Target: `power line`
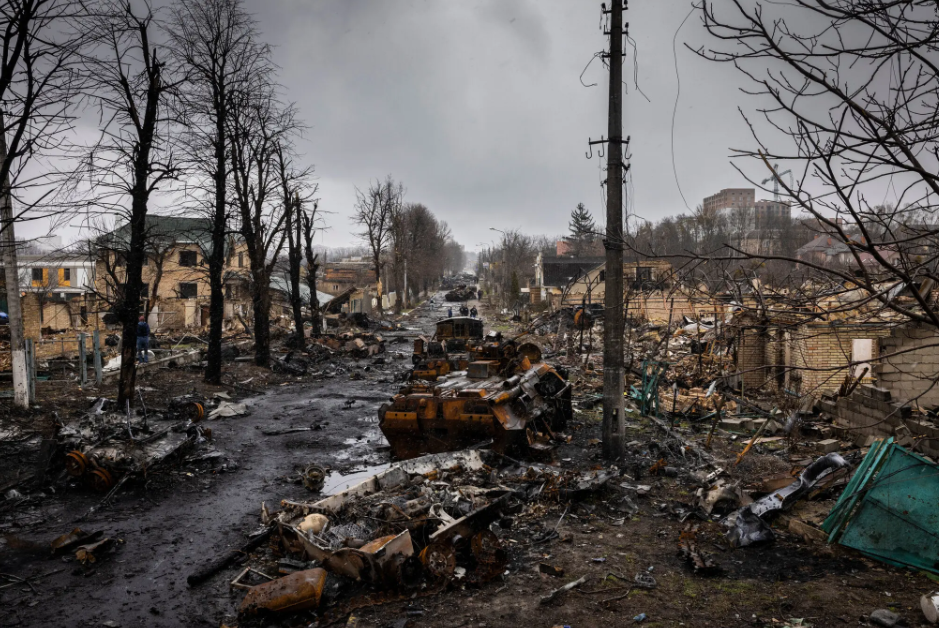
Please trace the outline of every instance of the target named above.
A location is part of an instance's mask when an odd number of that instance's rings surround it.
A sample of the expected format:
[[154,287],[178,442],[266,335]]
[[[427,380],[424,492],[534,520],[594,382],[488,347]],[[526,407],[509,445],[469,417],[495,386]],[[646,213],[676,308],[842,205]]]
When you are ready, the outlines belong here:
[[634,73],[634,84],[638,92],[651,104],[652,101],[649,98],[641,89],[638,84],[638,48],[636,43],[627,33],[626,38],[627,42],[632,46],[634,53],[633,57]]
[[673,39],[673,53],[674,65],[676,76],[677,88],[671,123],[671,158],[674,176],[677,188],[688,211],[692,212],[681,187],[678,176],[675,155],[675,126],[681,88],[680,77],[677,54],[677,38],[680,31],[687,20],[697,8],[693,6],[676,30]]

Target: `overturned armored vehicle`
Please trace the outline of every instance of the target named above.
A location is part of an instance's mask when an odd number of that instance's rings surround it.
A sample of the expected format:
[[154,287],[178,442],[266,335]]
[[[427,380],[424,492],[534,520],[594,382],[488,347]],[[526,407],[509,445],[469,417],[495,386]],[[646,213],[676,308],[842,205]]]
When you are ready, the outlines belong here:
[[[564,373],[543,362],[540,349],[532,343],[518,343],[518,339],[504,340],[500,333],[492,332],[483,339],[465,342],[465,354],[452,355],[446,353],[435,359],[432,371],[435,381],[417,380],[402,388],[392,401],[379,409],[379,425],[397,458],[411,458],[422,454],[456,450],[491,439],[495,450],[505,453],[543,450],[545,441],[557,431],[564,429],[571,416],[571,388]],[[465,370],[449,370],[465,359]]]

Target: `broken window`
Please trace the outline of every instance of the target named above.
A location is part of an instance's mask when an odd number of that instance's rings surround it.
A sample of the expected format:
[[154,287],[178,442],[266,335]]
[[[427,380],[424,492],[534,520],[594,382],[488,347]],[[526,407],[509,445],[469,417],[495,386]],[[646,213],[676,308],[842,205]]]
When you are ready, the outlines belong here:
[[196,298],[198,295],[198,285],[195,283],[179,283],[178,291],[180,298],[187,298],[185,299]]
[[198,261],[197,256],[197,252],[193,251],[181,251],[179,258],[179,265],[189,267],[197,265]]
[[652,281],[652,268],[636,268],[636,280],[640,282],[648,281]]
[[32,278],[33,283],[42,283],[43,279],[43,269],[39,268],[33,268],[31,272]]
[[147,299],[149,294],[149,284],[147,283],[142,283],[141,287],[140,296],[143,299]]

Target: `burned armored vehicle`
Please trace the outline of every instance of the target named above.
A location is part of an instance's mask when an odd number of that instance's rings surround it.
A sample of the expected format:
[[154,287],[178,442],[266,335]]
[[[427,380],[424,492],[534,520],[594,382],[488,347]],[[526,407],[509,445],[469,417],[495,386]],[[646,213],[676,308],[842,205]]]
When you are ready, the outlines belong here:
[[465,370],[469,363],[469,348],[484,343],[484,324],[481,319],[469,317],[451,317],[438,321],[433,338],[428,339],[422,336],[415,340],[412,361],[414,367],[410,375],[410,380],[416,380],[434,382],[439,377],[453,372]]
[[[503,453],[543,451],[554,432],[564,429],[571,416],[571,388],[565,373],[543,362],[540,349],[533,343],[520,343],[521,337],[505,339],[496,331],[480,339],[466,339],[464,350],[451,354],[443,350],[453,338],[440,340],[434,350],[439,356],[420,357],[421,364],[415,366],[415,373],[427,373],[428,379],[412,379],[390,402],[379,409],[379,426],[397,458],[411,458],[422,454],[456,450],[491,439],[495,450]],[[419,338],[415,346],[415,356],[424,356],[425,351],[417,344],[423,341]]]

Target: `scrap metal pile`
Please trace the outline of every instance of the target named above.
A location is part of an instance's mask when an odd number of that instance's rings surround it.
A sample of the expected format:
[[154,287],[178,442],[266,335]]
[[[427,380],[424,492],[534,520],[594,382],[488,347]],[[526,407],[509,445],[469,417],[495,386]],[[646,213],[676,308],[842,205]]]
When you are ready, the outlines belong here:
[[389,443],[395,456],[404,459],[427,453],[455,450],[488,440],[493,441],[493,448],[502,453],[536,453],[548,450],[556,432],[564,429],[572,415],[571,388],[564,371],[556,369],[543,362],[540,348],[535,343],[519,342],[520,337],[505,339],[498,331],[481,338],[482,323],[474,319],[460,317],[439,321],[434,339],[420,338],[415,342],[413,380],[379,410],[379,426]]
[[[116,491],[123,483],[136,476],[144,477],[171,459],[202,448],[202,460],[221,456],[210,446],[211,431],[200,422],[205,418],[207,401],[197,395],[174,398],[165,410],[158,412],[144,408],[138,413],[132,413],[127,409],[120,411],[111,400],[104,398],[96,399],[89,410],[70,422],[59,423],[49,453],[50,469],[59,469],[60,476],[78,480],[94,490],[103,493]],[[232,405],[222,401],[219,407]]]
[[451,290],[444,295],[447,302],[463,302],[475,299],[477,295],[475,286],[469,286],[465,284],[462,284]]
[[[402,462],[344,491],[313,503],[283,500],[275,513],[262,504],[262,524],[270,539],[268,551],[254,558],[231,585],[248,589],[240,608],[241,614],[286,613],[318,609],[321,626],[361,606],[439,592],[453,582],[480,584],[503,576],[525,547],[558,538],[558,532],[540,522],[547,509],[589,496],[619,474],[616,469],[581,473],[540,465],[509,464],[497,469],[502,457],[491,452],[472,450],[454,453],[431,455]],[[260,578],[265,581],[250,586],[243,581]]]
[[333,360],[339,354],[361,359],[372,357],[385,353],[385,340],[380,334],[361,331],[346,331],[338,334],[326,334],[306,339],[304,352],[295,351],[296,343],[291,335],[283,345],[289,349],[284,355],[272,356],[272,370],[299,376],[306,375],[312,366]]

